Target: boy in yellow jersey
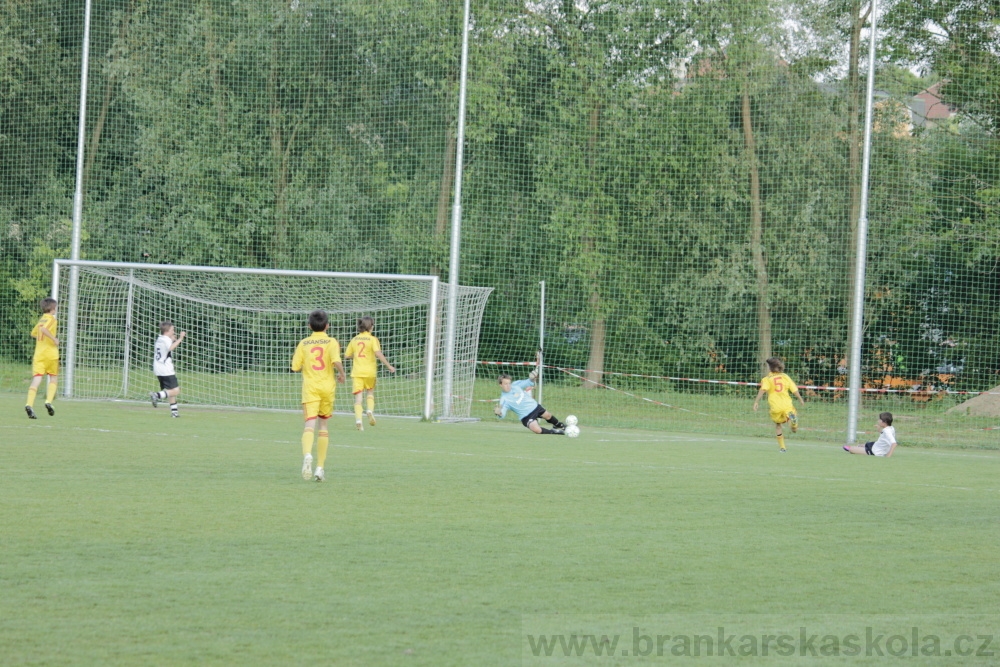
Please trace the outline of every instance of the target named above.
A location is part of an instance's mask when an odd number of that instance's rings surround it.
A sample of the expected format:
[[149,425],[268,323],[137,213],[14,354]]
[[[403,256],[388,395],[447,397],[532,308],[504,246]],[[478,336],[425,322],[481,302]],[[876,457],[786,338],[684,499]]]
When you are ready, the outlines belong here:
[[25,410],[29,419],[37,419],[33,407],[38,388],[44,375],[48,377],[46,394],[45,407],[50,416],[54,416],[53,402],[56,395],[59,360],[56,311],[57,303],[55,299],[45,298],[39,303],[43,314],[31,331],[31,336],[36,340],[32,366],[33,375],[28,391]]
[[363,412],[362,403],[363,398],[367,393],[367,413],[370,426],[377,424],[374,415],[374,393],[377,377],[377,359],[382,362],[391,373],[396,371],[382,353],[379,339],[372,334],[374,323],[373,318],[366,316],[357,320],[358,335],[352,339],[344,353],[344,359],[353,359],[351,376],[352,380],[352,391],[355,399],[354,408],[356,420],[356,429],[363,431],[362,416]]
[[[326,333],[329,323],[327,314],[321,310],[316,310],[309,315],[309,325],[313,333],[298,343],[291,364],[291,370],[302,373],[302,401],[305,423],[301,442],[304,460],[302,470],[303,479],[321,482],[325,480],[324,466],[329,442],[327,423],[333,412],[336,382],[346,382],[339,342]],[[313,459],[312,455],[313,437],[318,421],[319,425],[316,441],[317,463],[314,477],[312,466]],[[337,372],[335,383],[334,368]]]
[[784,363],[776,357],[772,357],[765,360],[771,372],[761,380],[760,389],[754,402],[753,408],[756,413],[761,398],[767,392],[771,419],[775,424],[780,453],[786,451],[782,427],[783,423],[790,422],[792,433],[797,432],[798,426],[797,416],[790,395],[794,394],[799,400],[800,404],[805,405],[796,385],[784,371]]

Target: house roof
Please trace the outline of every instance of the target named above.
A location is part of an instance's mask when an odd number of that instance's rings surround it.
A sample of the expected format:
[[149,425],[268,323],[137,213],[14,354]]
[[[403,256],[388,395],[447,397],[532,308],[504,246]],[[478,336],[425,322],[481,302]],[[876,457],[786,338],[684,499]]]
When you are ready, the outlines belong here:
[[954,110],[943,101],[940,94],[940,90],[945,81],[940,81],[914,96],[924,104],[919,114],[926,120],[937,120],[946,119],[950,117],[954,114]]

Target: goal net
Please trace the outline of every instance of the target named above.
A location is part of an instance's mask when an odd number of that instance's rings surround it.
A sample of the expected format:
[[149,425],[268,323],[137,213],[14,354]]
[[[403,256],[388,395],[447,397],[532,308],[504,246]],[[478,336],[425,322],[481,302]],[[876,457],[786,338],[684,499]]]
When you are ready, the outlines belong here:
[[[55,260],[53,293],[62,295],[65,338],[65,392],[77,398],[143,400],[158,386],[151,371],[153,348],[162,320],[170,320],[188,336],[173,354],[182,392],[179,400],[199,405],[273,409],[299,409],[301,378],[289,369],[296,343],[309,334],[308,313],[323,308],[331,318],[329,331],[345,348],[356,332],[357,318],[367,315],[375,318],[375,333],[396,372],[390,375],[380,364],[376,411],[381,414],[430,418],[443,415],[446,368],[453,371],[450,418],[469,417],[475,367],[461,361],[476,359],[482,314],[492,288],[460,286],[457,295],[454,356],[460,363],[445,363],[448,287],[432,276],[292,271]],[[335,412],[352,412],[351,380],[337,388]],[[79,269],[76,308],[70,301],[71,267]]]

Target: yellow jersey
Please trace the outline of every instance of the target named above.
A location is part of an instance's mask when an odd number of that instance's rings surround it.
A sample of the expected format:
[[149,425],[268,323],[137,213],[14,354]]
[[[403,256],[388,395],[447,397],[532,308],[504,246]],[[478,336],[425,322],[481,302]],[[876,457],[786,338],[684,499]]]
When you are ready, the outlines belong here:
[[58,323],[56,317],[50,313],[46,313],[41,316],[38,322],[31,331],[31,335],[36,341],[34,353],[34,359],[53,358],[58,358],[58,348],[54,342],[48,337],[41,333],[41,328],[46,328],[53,337],[57,337],[57,331]]
[[775,373],[771,372],[761,380],[760,386],[768,395],[768,401],[771,412],[786,411],[793,411],[793,406],[790,392],[797,392],[798,388],[788,375],[784,373]]
[[377,357],[375,353],[381,351],[379,339],[369,332],[363,332],[353,338],[344,353],[345,358],[353,358],[351,377],[355,378],[359,377],[364,378],[377,377]]
[[321,392],[331,392],[335,391],[336,375],[335,364],[341,362],[341,354],[339,342],[325,332],[316,332],[298,343],[290,366],[293,371],[302,373],[303,381],[303,397],[311,390]]

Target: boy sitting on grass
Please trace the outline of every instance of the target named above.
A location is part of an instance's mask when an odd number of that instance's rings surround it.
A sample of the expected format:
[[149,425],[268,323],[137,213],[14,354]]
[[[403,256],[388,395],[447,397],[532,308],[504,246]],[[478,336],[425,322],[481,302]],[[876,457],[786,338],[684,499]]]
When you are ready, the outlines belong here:
[[849,453],[885,457],[890,457],[897,445],[893,424],[893,415],[889,412],[881,412],[876,424],[880,434],[878,439],[872,442],[868,442],[863,446],[854,446],[846,445],[842,448]]

